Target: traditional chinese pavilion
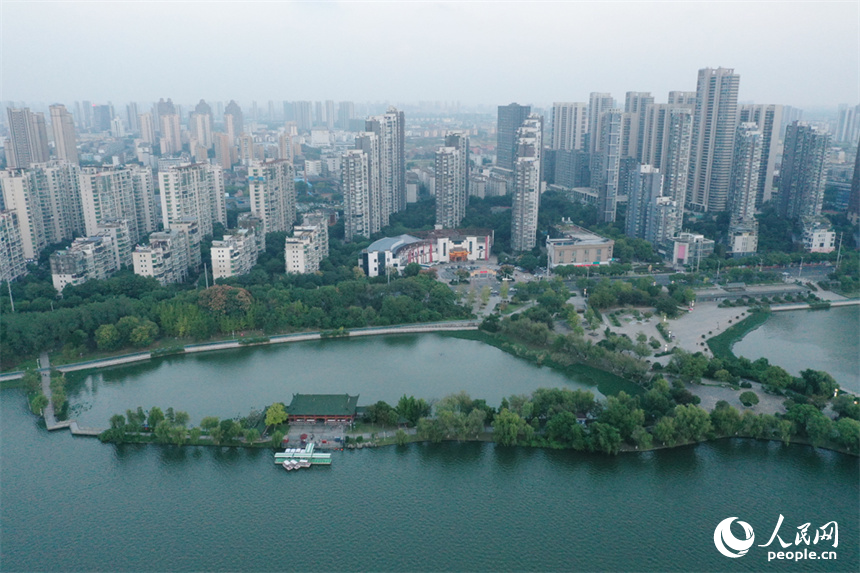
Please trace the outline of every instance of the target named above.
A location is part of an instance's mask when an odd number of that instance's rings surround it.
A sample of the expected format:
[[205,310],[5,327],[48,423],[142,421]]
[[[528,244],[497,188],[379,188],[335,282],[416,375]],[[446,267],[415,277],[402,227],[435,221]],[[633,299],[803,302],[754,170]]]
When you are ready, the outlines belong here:
[[351,423],[355,420],[357,403],[359,396],[351,396],[347,394],[301,394],[295,393],[287,410],[289,423]]

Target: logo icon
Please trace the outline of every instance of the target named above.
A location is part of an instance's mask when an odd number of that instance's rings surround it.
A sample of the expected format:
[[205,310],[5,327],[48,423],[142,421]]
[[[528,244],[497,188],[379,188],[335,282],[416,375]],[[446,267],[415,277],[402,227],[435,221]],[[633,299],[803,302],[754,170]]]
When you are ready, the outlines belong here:
[[714,543],[717,549],[722,555],[732,558],[737,558],[745,555],[752,546],[755,538],[753,529],[748,523],[741,521],[736,522],[743,528],[746,539],[738,539],[732,533],[730,527],[733,522],[739,518],[731,517],[720,522],[717,526],[714,533]]

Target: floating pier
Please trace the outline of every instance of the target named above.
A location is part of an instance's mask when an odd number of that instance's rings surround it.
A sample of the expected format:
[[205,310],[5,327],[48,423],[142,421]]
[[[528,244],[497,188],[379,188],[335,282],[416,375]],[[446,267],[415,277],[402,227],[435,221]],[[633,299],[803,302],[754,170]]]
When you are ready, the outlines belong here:
[[314,444],[310,443],[304,448],[288,448],[283,452],[279,452],[275,454],[274,459],[275,463],[283,465],[288,461],[308,461],[310,465],[331,465],[331,453],[326,453],[314,452]]

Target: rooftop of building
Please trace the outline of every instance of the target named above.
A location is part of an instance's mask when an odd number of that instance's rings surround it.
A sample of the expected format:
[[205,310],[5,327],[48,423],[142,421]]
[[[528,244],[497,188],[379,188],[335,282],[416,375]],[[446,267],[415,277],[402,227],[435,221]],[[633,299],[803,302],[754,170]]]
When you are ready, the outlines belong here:
[[421,238],[435,240],[442,238],[448,238],[456,242],[460,242],[468,237],[476,237],[493,236],[493,230],[482,228],[457,228],[453,229],[436,229],[427,231],[417,232],[416,235]]
[[563,219],[561,223],[553,227],[559,232],[561,236],[556,238],[548,238],[547,243],[566,241],[573,241],[578,244],[587,245],[601,245],[615,242],[614,241],[572,223]]
[[287,412],[291,415],[300,415],[305,416],[309,415],[332,416],[354,416],[359,396],[351,396],[347,394],[297,394],[293,394],[291,403],[287,408]]
[[374,242],[366,248],[363,252],[394,251],[406,245],[422,241],[422,239],[410,235],[404,234],[399,236],[382,238]]

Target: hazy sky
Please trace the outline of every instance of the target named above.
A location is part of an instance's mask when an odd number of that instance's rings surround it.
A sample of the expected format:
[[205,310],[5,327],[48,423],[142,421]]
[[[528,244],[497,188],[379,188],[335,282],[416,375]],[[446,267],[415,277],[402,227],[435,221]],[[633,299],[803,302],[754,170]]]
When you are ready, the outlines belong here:
[[740,100],[811,107],[860,102],[860,2],[478,2],[137,2],[21,1],[0,0],[2,48],[0,99],[20,101],[148,101],[171,96],[175,102],[236,99],[240,101],[295,100],[453,100],[494,105],[514,101],[541,105],[556,101],[586,101],[590,91],[607,91],[623,101],[624,91],[650,91],[662,102],[669,90],[695,90],[697,70],[703,67],[732,67],[741,75]]

